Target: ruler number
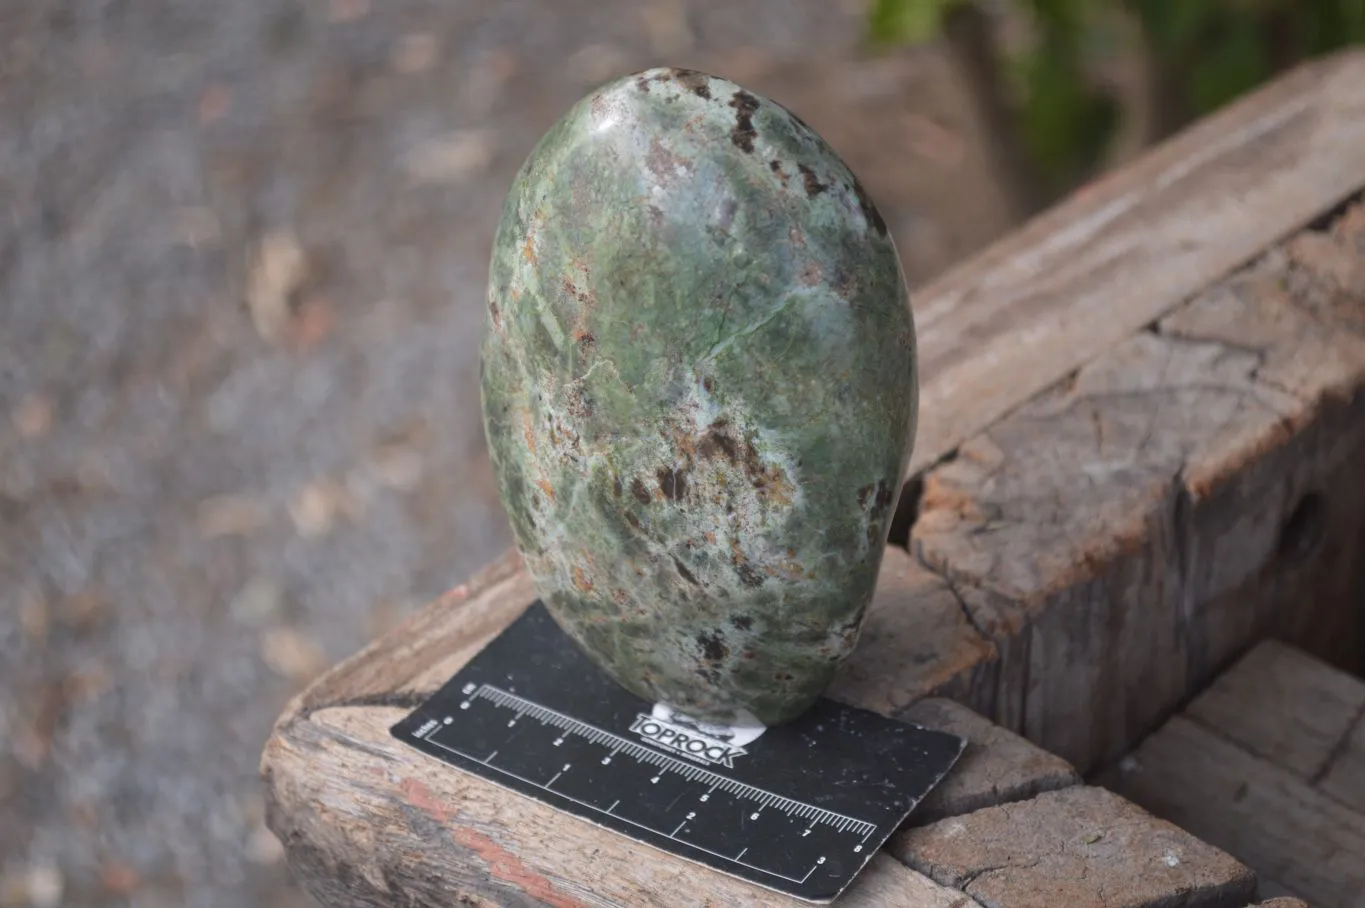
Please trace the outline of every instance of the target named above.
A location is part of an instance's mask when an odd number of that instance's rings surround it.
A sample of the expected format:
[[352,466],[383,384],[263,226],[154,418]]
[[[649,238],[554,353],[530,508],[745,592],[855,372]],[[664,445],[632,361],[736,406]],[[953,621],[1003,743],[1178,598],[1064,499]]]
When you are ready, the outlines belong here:
[[[460,710],[469,710],[480,697],[488,698],[497,706],[508,708],[514,715],[506,721],[506,728],[514,728],[528,712],[542,724],[559,725],[558,736],[553,739],[552,745],[559,748],[578,727],[567,729],[563,723],[573,720],[548,710],[549,718],[535,712],[536,704],[495,688],[483,688],[471,683],[463,686],[464,697],[458,704]],[[658,772],[648,779],[651,784],[658,784],[668,771],[678,772],[689,780],[696,780],[697,774],[687,772],[694,767],[683,765],[675,769],[674,761],[664,760],[669,764],[660,766],[659,758],[646,754],[644,759],[629,748],[627,742],[607,732],[599,732],[590,736],[580,731],[595,744],[608,742],[609,752],[598,758],[601,766],[611,765],[623,747],[627,748],[625,752],[638,762],[655,763]],[[747,816],[748,822],[761,820],[763,808],[775,804],[792,820],[803,811],[798,809],[809,806],[784,803],[778,795],[742,786],[738,791],[743,796],[749,796],[759,803]],[[687,812],[670,837],[675,836],[691,822],[695,821],[701,808]],[[563,774],[571,770],[572,764],[566,762],[549,782],[537,783],[548,791],[554,791],[551,787]],[[712,795],[724,782],[715,782],[710,789],[697,794],[697,803],[704,804],[710,801]],[[800,832],[800,838],[809,838],[818,824],[818,818]],[[853,818],[834,815],[844,829],[848,823],[853,823],[855,829],[861,828]],[[862,854],[866,849],[866,836],[864,842],[852,846],[853,853]],[[815,862],[814,869],[828,864],[828,856],[820,855]],[[496,750],[481,762],[489,766],[497,754]],[[617,800],[604,812],[610,815],[621,801]],[[740,860],[750,849],[744,848],[735,860]],[[453,724],[453,717],[445,717],[442,721],[447,724]],[[872,824],[862,823],[868,827]]]

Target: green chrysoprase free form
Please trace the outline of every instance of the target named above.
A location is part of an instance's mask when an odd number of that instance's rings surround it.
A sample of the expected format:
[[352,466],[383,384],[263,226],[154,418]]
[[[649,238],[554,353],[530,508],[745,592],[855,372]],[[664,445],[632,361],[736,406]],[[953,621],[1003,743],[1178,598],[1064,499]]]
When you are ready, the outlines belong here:
[[556,621],[619,683],[641,696],[711,722],[784,723],[812,705],[855,645],[877,575],[915,429],[917,402],[915,337],[901,265],[885,224],[856,178],[822,139],[786,109],[723,79],[688,70],[658,69],[614,81],[581,100],[545,135],[517,176],[504,206],[492,256],[482,377],[485,424],[502,499],[527,566]]

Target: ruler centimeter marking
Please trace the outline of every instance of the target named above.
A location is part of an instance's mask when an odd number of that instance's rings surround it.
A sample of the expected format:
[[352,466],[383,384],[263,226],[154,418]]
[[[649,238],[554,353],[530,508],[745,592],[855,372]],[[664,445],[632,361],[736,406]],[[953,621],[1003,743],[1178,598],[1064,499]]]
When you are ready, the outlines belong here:
[[[549,788],[547,784],[541,784],[504,768],[482,761],[478,761],[506,775],[550,792],[559,797],[595,811],[607,813],[615,819],[663,836],[695,849],[753,870],[798,884],[803,884],[826,859],[820,858],[801,879],[792,877],[740,860],[748,850],[747,846],[737,857],[731,857],[711,850],[702,846],[622,816],[606,811],[602,811],[600,807]],[[423,739],[447,751],[468,759],[475,759],[464,752],[435,740],[430,736],[440,729],[439,725]],[[673,831],[678,832],[686,821]]]
[[[704,780],[721,791],[760,802],[761,807],[772,806],[788,814],[831,826],[841,832],[852,830],[866,838],[877,830],[875,824],[788,798],[767,790],[736,781],[675,758],[667,756],[644,745],[623,738],[544,706],[488,684],[466,693],[467,699],[483,698],[498,706],[514,710],[517,714],[514,722],[524,715],[582,737],[594,744],[611,744],[615,749],[643,762],[675,772],[690,781]],[[491,756],[485,759],[475,758],[433,740],[431,735],[440,728],[440,724],[424,737],[429,742],[541,788],[545,786],[501,769],[490,762]],[[585,803],[595,811],[601,809]]]
[[[672,739],[652,737],[650,703],[627,693],[603,674],[564,636],[539,601],[390,732],[432,757],[568,815],[710,869],[807,901],[825,904],[843,892],[893,830],[957,760],[965,743],[959,737],[903,725],[865,711],[821,699],[806,716],[738,753],[716,749],[699,756],[687,750],[699,747],[680,727]],[[729,761],[745,756],[738,768]]]

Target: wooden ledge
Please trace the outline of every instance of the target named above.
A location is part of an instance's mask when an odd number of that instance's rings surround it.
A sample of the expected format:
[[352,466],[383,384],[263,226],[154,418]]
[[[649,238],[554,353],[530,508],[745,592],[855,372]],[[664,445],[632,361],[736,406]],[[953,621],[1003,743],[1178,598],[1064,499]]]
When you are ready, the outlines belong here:
[[1334,207],[1365,185],[1365,51],[1353,50],[1303,66],[1202,121],[1123,168],[1105,176],[913,294],[921,362],[921,416],[911,472],[921,473],[1027,400]]
[[[315,682],[282,716],[262,756],[268,823],[285,844],[292,868],[312,894],[328,906],[437,906],[451,903],[577,905],[797,905],[793,901],[608,832],[427,757],[391,737],[388,729],[525,608],[533,594],[515,556],[508,556],[472,583],[450,594]],[[989,904],[1046,904],[1049,889],[1061,886],[1083,901],[1086,893],[1104,892],[1114,908],[1159,908],[1176,903],[1234,908],[1251,898],[1255,877],[1237,861],[1112,795],[1084,787],[1072,767],[949,700],[921,699],[909,711],[915,722],[966,736],[970,745],[959,764],[885,853],[876,856],[838,903],[856,908],[980,908],[971,886],[977,886]],[[903,608],[911,589],[940,601],[961,621],[961,609],[902,551],[889,558],[876,606],[879,623],[921,613]],[[986,874],[960,846],[978,839],[998,851],[1014,838],[1020,873]],[[1119,831],[1102,847],[1075,846],[1080,827]],[[1179,871],[1160,864],[1173,848],[1183,857]],[[915,672],[905,668],[900,681],[911,686]],[[967,837],[955,831],[960,816]]]
[[[597,828],[423,756],[389,736],[389,727],[433,692],[536,597],[517,555],[509,553],[473,580],[440,599],[360,653],[335,667],[296,698],[280,718],[262,757],[270,826],[285,844],[291,865],[313,894],[327,905],[446,905],[453,897],[497,904],[600,905],[797,904],[789,899],[696,866]],[[875,610],[879,625],[895,624],[898,639],[960,639],[964,663],[980,658],[982,645],[947,589],[898,549],[886,561]],[[980,769],[940,796],[937,809],[944,813],[997,801],[982,791],[1027,792],[1071,782],[1075,773],[1059,761],[1038,754],[1011,768],[981,749],[1005,746],[1012,755],[1032,748],[1017,738],[982,735],[983,720],[962,717],[962,708],[943,703],[941,710],[958,731],[979,739],[971,758]],[[877,855],[839,904],[901,908],[969,908],[971,898],[936,884],[888,856]],[[931,668],[927,681],[903,672],[906,703],[924,694],[937,678],[953,677],[954,667]],[[848,689],[878,690],[865,680],[850,680]]]
[[979,670],[966,703],[1087,771],[1123,752],[1254,643],[1274,633],[1343,668],[1360,670],[1365,648],[1365,368],[1365,204],[1358,204],[1264,251],[1254,263],[1209,286],[963,444],[953,460],[927,472],[909,540],[918,561],[946,580],[1000,658]]
[[[1316,908],[1352,908],[1365,902],[1365,683],[1276,640],[1259,645],[1136,750],[1100,777],[1104,784],[1225,849],[1253,867],[1261,877],[1263,889],[1308,900]],[[1304,903],[1286,899],[1275,907]]]

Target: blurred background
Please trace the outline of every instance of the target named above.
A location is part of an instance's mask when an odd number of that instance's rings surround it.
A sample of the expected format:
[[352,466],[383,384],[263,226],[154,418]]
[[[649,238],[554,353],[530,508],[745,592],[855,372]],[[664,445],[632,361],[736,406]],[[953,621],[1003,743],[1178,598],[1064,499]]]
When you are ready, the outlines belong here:
[[791,107],[830,141],[865,182],[893,228],[911,285],[919,285],[1086,180],[1298,60],[1365,37],[1365,0],[504,0],[230,0],[0,0],[0,906],[300,906],[312,904],[290,884],[280,845],[265,828],[255,764],[273,719],[302,684],[480,566],[510,544],[480,430],[477,351],[492,230],[510,179],[538,137],[571,103],[601,81],[655,64],[685,65],[732,78]]

